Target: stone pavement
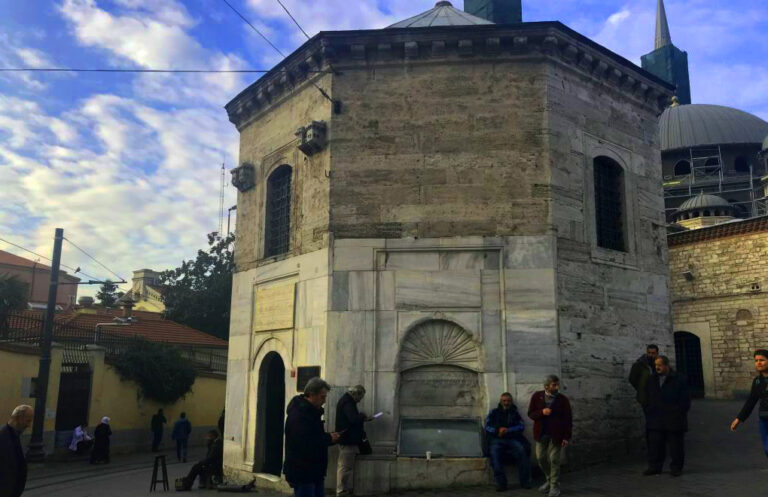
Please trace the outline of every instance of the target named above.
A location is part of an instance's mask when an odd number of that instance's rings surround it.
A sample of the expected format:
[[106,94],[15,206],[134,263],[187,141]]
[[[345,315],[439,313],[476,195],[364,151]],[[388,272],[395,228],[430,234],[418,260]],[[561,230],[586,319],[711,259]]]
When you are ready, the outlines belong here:
[[[671,478],[668,473],[646,478],[640,474],[646,466],[642,456],[567,473],[562,478],[563,495],[578,497],[727,497],[745,495],[762,495],[768,493],[768,460],[763,453],[757,430],[756,415],[734,434],[727,428],[742,403],[727,401],[696,401],[691,412],[685,473],[679,478]],[[29,482],[24,497],[132,497],[149,495],[148,489],[153,458],[152,453],[128,456],[116,456],[112,465],[91,466],[83,462],[55,463],[31,469]],[[496,493],[490,485],[485,487],[403,492],[394,495],[398,497],[487,497],[503,495],[526,497],[541,496],[534,490],[524,491],[516,487],[504,494]],[[181,464],[175,462],[175,457],[170,451],[166,451],[170,463],[168,467],[170,483],[187,472],[193,463]],[[187,495],[225,495],[212,491],[194,490]],[[196,449],[191,455],[190,462],[202,456],[202,449]],[[279,497],[275,492],[261,491],[257,494],[266,497]]]

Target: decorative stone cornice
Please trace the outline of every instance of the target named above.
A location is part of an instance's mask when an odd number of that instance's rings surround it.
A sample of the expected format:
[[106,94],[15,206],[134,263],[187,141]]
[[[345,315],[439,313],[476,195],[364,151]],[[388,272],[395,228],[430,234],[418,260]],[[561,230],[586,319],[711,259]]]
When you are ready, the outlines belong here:
[[226,105],[230,121],[240,129],[258,114],[280,101],[295,88],[308,81],[330,73],[334,77],[343,77],[344,70],[355,70],[362,62],[367,66],[416,63],[420,61],[455,60],[492,57],[496,59],[538,57],[548,58],[566,65],[625,94],[659,113],[665,108],[674,90],[673,86],[660,79],[598,44],[558,22],[544,22],[513,25],[451,26],[445,27],[326,32],[319,33]]

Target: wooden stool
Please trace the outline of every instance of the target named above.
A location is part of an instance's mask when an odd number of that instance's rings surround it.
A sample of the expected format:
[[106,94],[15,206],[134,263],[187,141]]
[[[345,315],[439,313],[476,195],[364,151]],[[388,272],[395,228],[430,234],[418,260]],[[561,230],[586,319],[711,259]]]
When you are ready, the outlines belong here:
[[[163,484],[163,490],[168,492],[169,488],[165,455],[159,455],[155,457],[151,483],[150,488],[150,492],[155,491],[157,483],[159,482]],[[158,480],[158,466],[161,465],[162,473],[162,478]]]

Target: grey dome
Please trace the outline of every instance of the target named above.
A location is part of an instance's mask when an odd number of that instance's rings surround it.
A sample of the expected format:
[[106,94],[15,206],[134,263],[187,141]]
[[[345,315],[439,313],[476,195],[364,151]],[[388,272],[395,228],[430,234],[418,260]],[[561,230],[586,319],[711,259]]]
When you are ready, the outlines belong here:
[[677,213],[695,209],[718,207],[732,208],[731,204],[726,200],[718,196],[700,193],[700,194],[687,200],[679,206]]
[[711,145],[750,144],[760,144],[768,133],[768,123],[756,116],[740,110],[723,106],[703,104],[693,104],[668,107],[660,117],[660,127],[661,149],[665,151]]
[[438,1],[432,9],[389,26],[385,29],[398,28],[433,27],[438,26],[466,26],[495,24],[487,20],[467,13],[453,7],[450,1]]

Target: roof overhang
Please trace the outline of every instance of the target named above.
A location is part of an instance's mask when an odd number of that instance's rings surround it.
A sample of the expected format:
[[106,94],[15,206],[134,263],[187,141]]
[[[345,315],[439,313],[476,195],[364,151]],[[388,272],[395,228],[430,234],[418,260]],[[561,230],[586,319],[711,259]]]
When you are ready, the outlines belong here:
[[663,111],[676,87],[559,22],[532,22],[507,25],[446,26],[411,28],[320,32],[231,100],[225,107],[231,122],[241,129],[257,114],[281,100],[294,89],[330,73],[340,74],[346,62],[407,60],[411,62],[420,59],[437,60],[457,54],[462,56],[513,57],[535,55],[554,58],[578,68],[595,78],[603,80],[649,104],[658,112]]

